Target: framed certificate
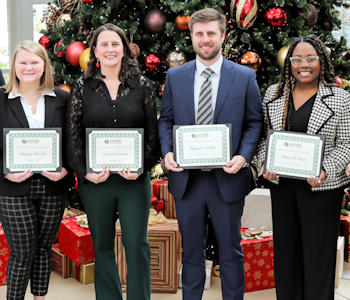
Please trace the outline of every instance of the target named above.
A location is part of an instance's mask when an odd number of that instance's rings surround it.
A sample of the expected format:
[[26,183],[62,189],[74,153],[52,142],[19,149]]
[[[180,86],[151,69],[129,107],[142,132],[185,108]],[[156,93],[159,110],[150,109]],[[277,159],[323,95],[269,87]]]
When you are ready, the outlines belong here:
[[174,126],[173,131],[173,145],[175,157],[175,160],[181,168],[193,169],[202,168],[221,168],[227,164],[231,160],[232,156],[231,124],[213,124],[211,125],[204,125]]
[[320,176],[321,171],[324,151],[325,137],[320,135],[311,135],[303,133],[269,130],[267,138],[265,165],[264,172],[268,170],[276,172],[279,176],[291,178],[304,179]]
[[86,150],[87,172],[100,172],[105,166],[113,173],[129,168],[131,172],[143,173],[143,156],[144,134],[143,128],[119,129],[113,128],[86,128]]
[[3,159],[4,163],[3,168],[4,173],[10,173],[21,172],[26,170],[30,170],[34,173],[41,173],[43,170],[61,172],[62,161],[61,144],[61,128],[39,129],[33,129],[3,128]]

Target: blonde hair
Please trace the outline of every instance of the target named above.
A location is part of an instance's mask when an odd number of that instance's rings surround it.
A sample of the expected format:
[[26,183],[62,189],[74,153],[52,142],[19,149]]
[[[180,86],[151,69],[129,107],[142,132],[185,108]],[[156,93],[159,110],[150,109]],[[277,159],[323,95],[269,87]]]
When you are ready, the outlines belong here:
[[17,46],[13,53],[12,57],[10,73],[9,79],[7,84],[5,85],[6,93],[13,92],[11,93],[17,94],[19,91],[19,80],[16,75],[15,63],[18,52],[22,49],[28,51],[37,55],[43,60],[45,65],[43,74],[41,78],[40,83],[39,91],[45,92],[49,92],[53,91],[54,87],[53,77],[49,57],[46,50],[43,46],[36,42],[28,40],[25,40]]

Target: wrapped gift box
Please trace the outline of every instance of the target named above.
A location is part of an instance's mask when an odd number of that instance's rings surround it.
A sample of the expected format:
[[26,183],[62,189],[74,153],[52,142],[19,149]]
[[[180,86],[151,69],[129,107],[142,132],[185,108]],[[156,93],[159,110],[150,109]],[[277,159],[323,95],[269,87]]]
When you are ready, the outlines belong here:
[[75,208],[68,208],[70,209],[65,209],[64,216],[63,214],[63,219],[65,219],[78,216],[85,214],[85,212]]
[[341,216],[341,235],[344,236],[344,259],[346,262],[350,262],[350,241],[349,237],[350,233],[350,216]]
[[172,219],[176,219],[176,214],[175,201],[173,195],[169,192],[168,187],[168,180],[166,179],[160,186],[160,192],[159,199],[164,201],[165,205],[165,210],[164,215],[168,218]]
[[[166,224],[157,224],[153,225],[148,228],[148,238],[150,246],[151,288],[152,293],[158,292],[163,293],[176,293],[178,288],[178,277],[181,259],[180,246],[181,243],[179,230],[177,220],[167,220],[170,222]],[[126,283],[127,269],[125,253],[122,244],[121,230],[119,220],[116,226],[116,257],[118,270],[123,291],[126,291]]]
[[54,244],[52,247],[52,256],[53,262],[52,269],[57,273],[63,278],[67,278],[71,276],[71,263],[68,257],[58,248],[58,244]]
[[[204,289],[209,289],[211,285],[211,278],[212,274],[213,262],[212,260],[206,260],[206,276]],[[182,288],[182,266],[179,273],[179,288]]]
[[61,225],[59,229],[59,248],[66,256],[77,264],[85,264],[90,263],[94,261],[94,249],[90,232],[89,228],[83,228],[76,224],[76,217],[66,219],[62,220]]
[[245,288],[245,292],[267,289],[275,287],[274,275],[273,254],[273,237],[267,237],[262,239],[258,239],[242,240],[241,243],[244,255],[244,260],[245,280],[246,284]]
[[0,285],[6,285],[6,274],[7,266],[9,258],[9,249],[2,226],[0,226]]
[[272,217],[271,202],[270,193],[269,189],[256,188],[249,193],[245,198],[245,203],[243,212],[241,220],[241,225],[243,228],[260,227],[264,226],[268,227],[272,227]]
[[71,267],[72,271],[71,273],[72,277],[76,279],[78,281],[84,284],[89,284],[94,282],[94,263],[91,263],[79,265],[71,261]]
[[159,199],[160,193],[160,188],[162,184],[168,181],[168,179],[155,179],[151,181],[152,190],[152,194]]

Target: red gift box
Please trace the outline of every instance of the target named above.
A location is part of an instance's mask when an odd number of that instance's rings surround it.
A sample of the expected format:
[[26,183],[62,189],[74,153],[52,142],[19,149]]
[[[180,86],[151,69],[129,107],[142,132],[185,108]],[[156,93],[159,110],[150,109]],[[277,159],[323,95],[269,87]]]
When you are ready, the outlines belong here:
[[6,274],[7,266],[9,258],[9,249],[2,226],[0,226],[0,285],[6,285]]
[[345,216],[341,215],[341,235],[344,236],[345,240],[344,245],[344,259],[346,262],[350,262],[350,238],[349,240],[350,234],[350,216]]
[[[181,262],[181,239],[177,220],[169,220],[169,223],[163,224],[156,224],[148,227],[148,239],[150,246],[150,255],[151,289],[152,293],[176,293],[178,288],[178,278]],[[118,271],[123,291],[125,292],[126,288],[127,272],[127,268],[125,252],[122,243],[121,228],[118,220],[116,227],[116,242],[115,248]]]
[[267,289],[275,287],[274,273],[273,254],[273,237],[267,237],[262,239],[258,239],[242,240],[241,243],[244,255],[245,286],[245,292]]
[[76,222],[76,217],[66,219],[62,220],[61,225],[59,229],[59,248],[66,256],[77,264],[85,264],[90,263],[94,261],[94,248],[89,228],[86,229],[79,226]]
[[163,183],[168,181],[168,179],[155,179],[151,181],[152,190],[152,194],[159,199],[160,193],[160,187]]

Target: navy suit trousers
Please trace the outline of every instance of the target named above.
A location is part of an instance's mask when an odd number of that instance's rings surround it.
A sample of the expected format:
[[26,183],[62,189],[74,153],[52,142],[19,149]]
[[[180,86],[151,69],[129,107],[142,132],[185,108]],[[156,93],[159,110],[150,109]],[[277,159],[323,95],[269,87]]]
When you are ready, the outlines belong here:
[[176,210],[183,241],[183,273],[182,277],[183,295],[183,300],[201,300],[205,281],[205,254],[207,231],[207,214],[210,214],[219,248],[220,273],[222,285],[222,295],[224,300],[243,300],[244,292],[244,263],[243,254],[240,243],[241,238],[240,233],[242,210],[243,212],[244,199],[231,203],[225,202],[220,195],[214,172],[209,172],[198,170],[191,170],[188,184],[183,198],[179,199],[175,198],[176,204]]

